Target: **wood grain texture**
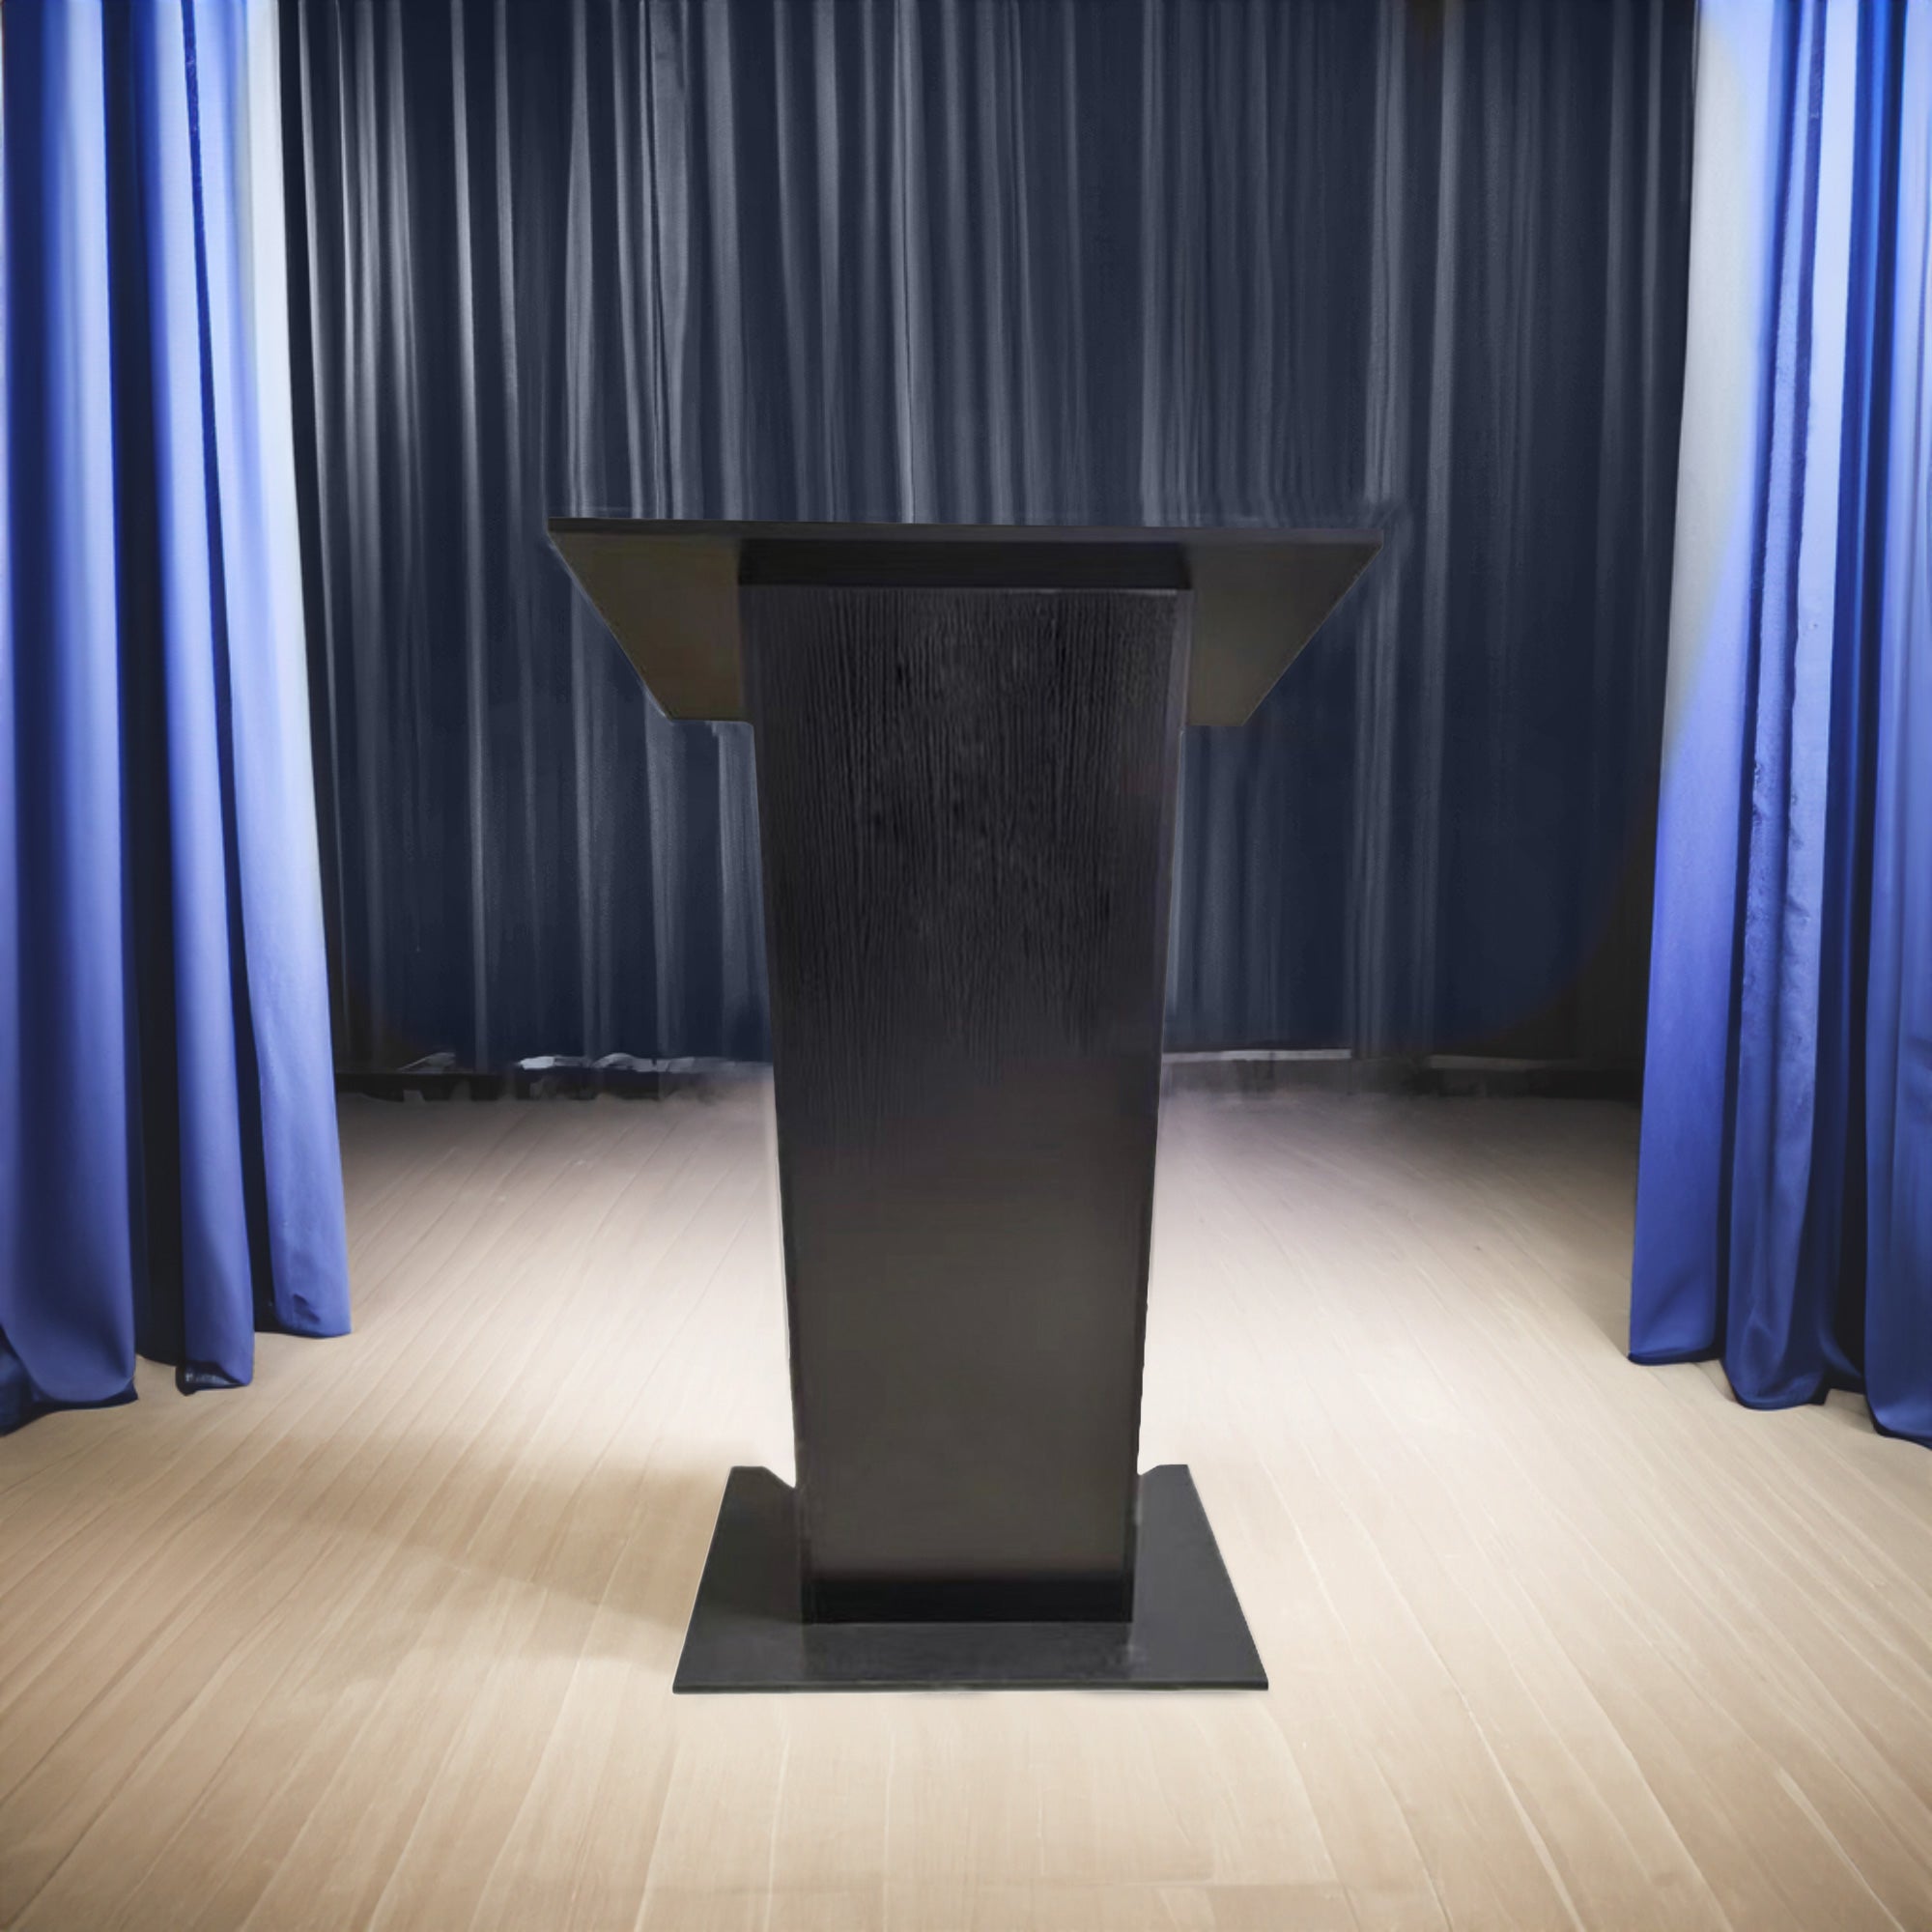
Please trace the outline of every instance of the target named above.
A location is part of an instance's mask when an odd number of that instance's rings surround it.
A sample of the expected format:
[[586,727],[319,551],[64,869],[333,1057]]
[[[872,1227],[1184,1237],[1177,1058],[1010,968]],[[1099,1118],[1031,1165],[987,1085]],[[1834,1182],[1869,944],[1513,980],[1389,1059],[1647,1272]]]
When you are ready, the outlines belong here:
[[790,1427],[768,1088],[711,1101],[344,1107],[357,1333],[335,1344],[266,1336],[252,1390],[179,1400],[157,1369],[131,1408],[49,1418],[0,1443],[0,1925],[41,1932],[384,1927],[785,1932],[1327,1932],[1462,1927],[1920,1932],[1932,1916],[1932,1457],[1876,1435],[1851,1401],[1767,1416],[1738,1409],[1705,1369],[1636,1370],[1621,1358],[1634,1157],[1634,1116],[1581,1103],[1177,1095],[1163,1109],[1142,1460],[1190,1462],[1272,1677],[1267,1695],[672,1699],[668,1681],[728,1465],[787,1466]]
[[802,1533],[810,1605],[830,1616],[1127,1616],[1147,1263],[1159,1083],[1174,796],[1186,676],[1186,595],[1168,591],[758,587],[742,591],[747,684],[755,735]]

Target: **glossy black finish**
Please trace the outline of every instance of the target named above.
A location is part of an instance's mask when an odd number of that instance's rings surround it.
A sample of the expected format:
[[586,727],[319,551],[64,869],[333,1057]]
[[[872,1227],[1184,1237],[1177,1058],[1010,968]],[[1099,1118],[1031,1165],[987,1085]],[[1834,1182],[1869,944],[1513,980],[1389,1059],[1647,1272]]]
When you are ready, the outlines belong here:
[[1173,591],[756,587],[742,590],[746,683],[755,733],[807,1614],[817,1617],[1123,1618],[1131,1593],[1136,1445],[1158,1093],[1174,792],[1186,678],[1186,594]]
[[1267,1689],[1267,1680],[1187,1468],[1169,1464],[1150,1470],[1139,1485],[1139,1557],[1129,1622],[806,1622],[801,1613],[794,1492],[768,1469],[737,1467],[728,1481],[673,1686],[679,1692],[915,1689]]

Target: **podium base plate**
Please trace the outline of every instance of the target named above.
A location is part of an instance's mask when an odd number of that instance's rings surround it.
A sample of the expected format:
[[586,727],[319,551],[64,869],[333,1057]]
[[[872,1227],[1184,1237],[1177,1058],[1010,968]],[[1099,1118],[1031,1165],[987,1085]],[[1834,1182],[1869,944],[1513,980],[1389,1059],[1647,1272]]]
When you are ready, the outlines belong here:
[[1141,1477],[1133,1615],[1129,1623],[985,1621],[806,1623],[800,1613],[800,1563],[792,1490],[768,1469],[739,1465],[730,1472],[674,1682],[675,1692],[976,1689],[1267,1689],[1267,1680],[1187,1467],[1171,1463]]

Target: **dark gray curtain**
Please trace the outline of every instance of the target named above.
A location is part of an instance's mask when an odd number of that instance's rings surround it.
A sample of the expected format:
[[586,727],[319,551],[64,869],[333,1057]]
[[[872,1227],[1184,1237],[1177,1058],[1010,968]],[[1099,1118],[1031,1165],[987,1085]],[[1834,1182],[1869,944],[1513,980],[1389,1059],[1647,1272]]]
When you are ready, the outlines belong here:
[[405,6],[286,0],[298,387],[307,392],[306,545],[340,1059],[377,1065],[442,1048],[478,1066],[539,1052],[760,1055],[766,1023],[747,730],[667,724],[544,543],[547,513],[961,520],[1384,524],[1386,553],[1246,732],[1189,734],[1171,997],[1170,1043],[1491,1047],[1628,1064],[1639,1046],[1685,298],[1691,43],[1689,0],[444,0]]

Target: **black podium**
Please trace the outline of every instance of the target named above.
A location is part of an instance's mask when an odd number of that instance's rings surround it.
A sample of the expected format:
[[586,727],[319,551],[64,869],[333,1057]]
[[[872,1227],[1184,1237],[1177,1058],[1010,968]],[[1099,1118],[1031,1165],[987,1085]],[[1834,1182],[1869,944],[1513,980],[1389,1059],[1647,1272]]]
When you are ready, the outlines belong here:
[[731,1472],[675,1681],[678,1690],[980,1686],[1265,1687],[1265,1677],[1186,1468],[1136,1469],[1177,772],[1182,724],[1239,724],[1377,551],[1378,533],[555,521],[551,538],[670,717],[751,720],[757,773],[798,1488],[745,1467]]

